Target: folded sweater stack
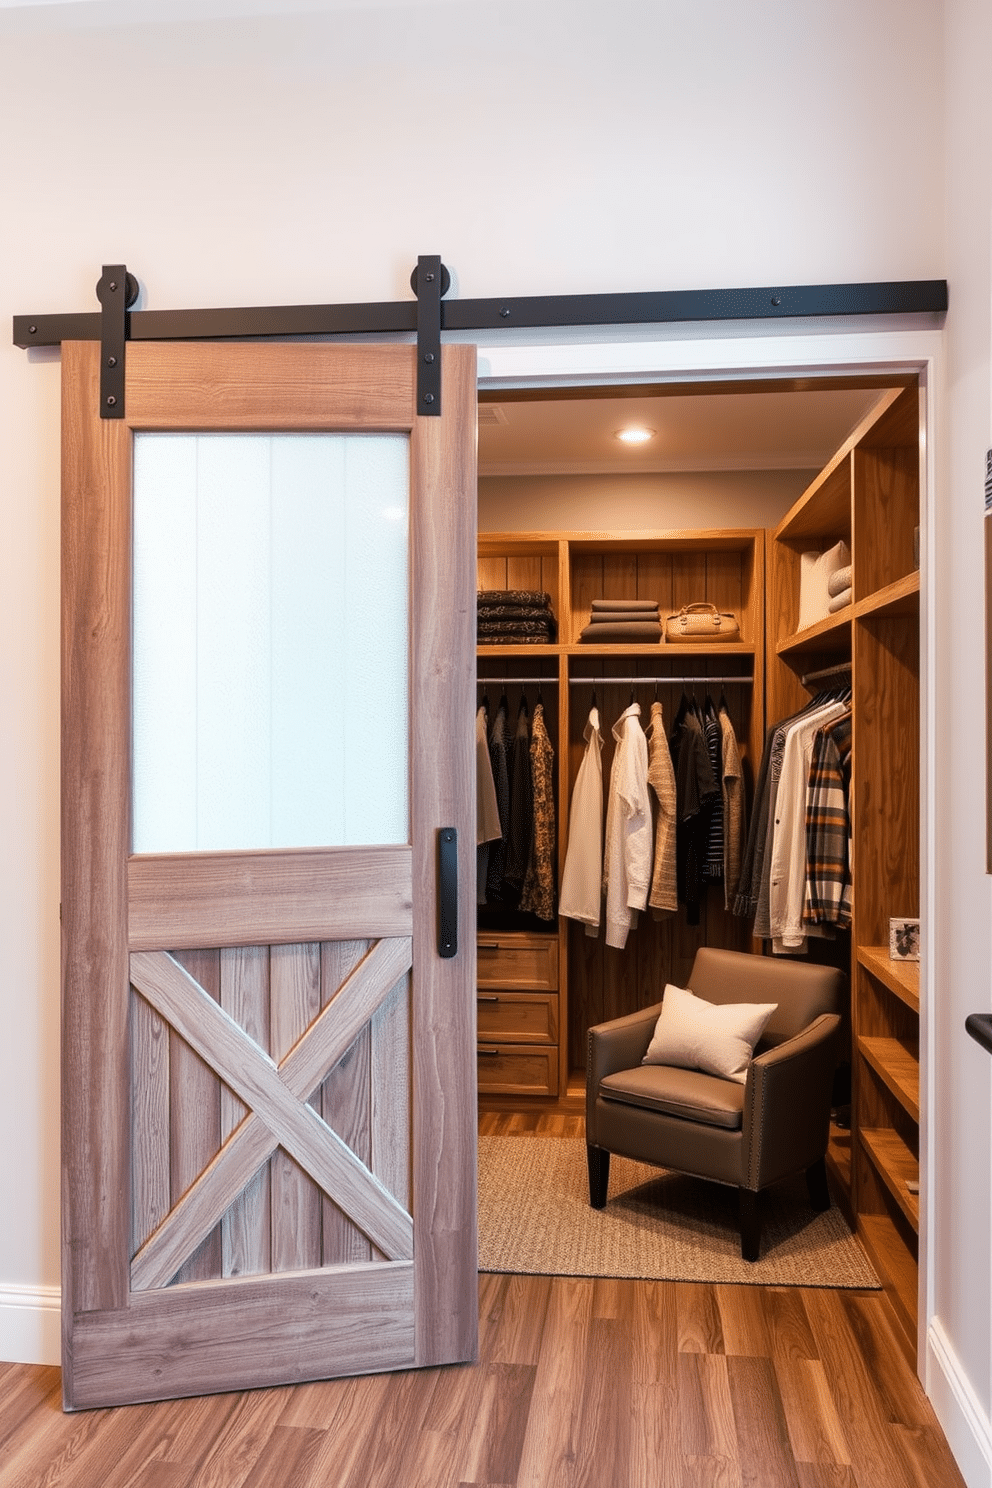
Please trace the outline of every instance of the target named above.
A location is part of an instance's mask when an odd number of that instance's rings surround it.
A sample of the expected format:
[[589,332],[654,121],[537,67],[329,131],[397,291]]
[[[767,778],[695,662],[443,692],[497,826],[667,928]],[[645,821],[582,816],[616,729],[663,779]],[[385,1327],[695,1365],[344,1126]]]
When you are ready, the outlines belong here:
[[657,601],[596,599],[592,601],[590,620],[580,633],[580,642],[596,644],[659,643],[662,635],[659,607]]
[[852,599],[852,566],[848,564],[832,573],[828,580],[828,613],[833,614],[850,604]]
[[503,590],[499,591],[477,591],[477,640],[479,645],[496,644],[542,644],[555,642],[557,628],[551,605],[550,595],[540,591]]

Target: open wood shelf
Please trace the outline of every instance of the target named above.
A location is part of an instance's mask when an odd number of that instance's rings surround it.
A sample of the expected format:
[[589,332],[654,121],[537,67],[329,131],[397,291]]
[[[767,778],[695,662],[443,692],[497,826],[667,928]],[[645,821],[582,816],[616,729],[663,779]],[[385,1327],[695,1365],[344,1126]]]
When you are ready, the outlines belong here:
[[860,599],[813,625],[784,638],[776,644],[776,652],[784,658],[809,652],[842,651],[850,644],[850,623],[852,619],[919,614],[920,573],[914,572]]
[[919,1066],[918,1049],[896,1038],[861,1036],[857,1042],[857,1049],[914,1122],[919,1122]]
[[700,662],[721,657],[754,657],[758,651],[755,645],[743,642],[701,643],[661,643],[639,644],[633,643],[602,645],[578,643],[559,648],[570,658],[588,657],[602,655],[615,657],[627,654],[640,661],[647,657],[665,660],[692,658]]
[[894,995],[918,1014],[920,1010],[920,995],[919,986],[920,974],[918,962],[891,960],[887,947],[861,946],[857,948],[857,960]]
[[776,649],[779,656],[786,658],[812,652],[829,652],[840,655],[850,648],[850,630],[851,606],[847,607],[812,626],[789,636],[777,644]]
[[918,614],[919,605],[920,575],[915,571],[910,574],[857,601],[853,607],[855,617],[860,619],[875,615],[881,616],[910,615]]
[[514,657],[536,660],[547,659],[557,660],[563,648],[556,644],[540,643],[542,644],[510,644],[478,645],[477,650],[478,659],[490,659]]
[[529,644],[518,643],[479,645],[476,650],[479,660],[515,657],[535,660],[567,658],[586,658],[598,656],[618,657],[630,655],[633,660],[642,661],[646,658],[665,660],[692,658],[702,662],[720,657],[737,658],[754,658],[759,649],[753,644],[741,642],[705,643],[700,644],[655,642],[629,643],[601,645],[581,643],[566,644],[554,643]]
[[863,1148],[878,1175],[914,1230],[919,1233],[919,1163],[917,1158],[896,1132],[889,1128],[877,1129],[862,1128],[859,1137]]
[[564,531],[556,535],[558,540],[567,545],[570,554],[601,556],[608,554],[643,554],[650,556],[659,553],[681,556],[691,553],[744,553],[748,551],[756,535],[751,529],[707,528],[703,529],[676,529],[641,531],[606,530],[602,531]]
[[775,532],[775,541],[789,542],[831,535],[847,539],[851,533],[850,464],[852,454],[859,445],[870,444],[875,428],[885,428],[890,411],[902,395],[903,389],[894,386],[885,389],[844,443],[781,521]]

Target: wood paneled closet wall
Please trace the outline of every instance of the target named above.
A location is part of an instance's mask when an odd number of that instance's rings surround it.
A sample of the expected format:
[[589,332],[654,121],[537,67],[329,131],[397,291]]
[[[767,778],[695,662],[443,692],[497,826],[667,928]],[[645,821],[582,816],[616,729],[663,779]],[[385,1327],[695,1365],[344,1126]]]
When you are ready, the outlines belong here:
[[[646,726],[656,696],[670,730],[684,687],[702,701],[709,684],[667,679],[715,677],[714,700],[724,693],[741,750],[750,813],[766,727],[804,707],[819,686],[809,675],[842,663],[851,665],[854,729],[851,794],[854,928],[831,942],[811,942],[812,954],[834,960],[850,972],[851,1127],[833,1129],[830,1158],[836,1185],[890,1293],[911,1354],[916,1348],[917,1235],[919,1227],[918,964],[889,959],[889,918],[919,916],[920,745],[918,540],[921,472],[921,397],[916,381],[902,378],[880,389],[870,411],[774,530],[733,528],[678,531],[483,533],[479,543],[478,588],[531,589],[550,593],[559,631],[555,644],[479,646],[479,691],[494,710],[505,684],[512,726],[522,696],[531,708],[540,695],[555,753],[558,881],[567,846],[569,809],[594,687],[601,721],[605,786],[613,755],[612,725],[634,698]],[[479,1095],[501,1105],[563,1096],[583,1078],[586,1027],[658,1000],[667,980],[683,985],[699,944],[763,951],[748,922],[724,909],[722,889],[711,885],[696,926],[683,914],[659,920],[644,912],[623,951],[610,949],[574,921],[536,922],[479,909]],[[591,646],[578,641],[594,597],[658,599],[662,615],[703,598],[740,616],[740,640],[720,645]],[[799,632],[800,554],[824,550],[842,539],[851,547],[853,602],[829,618]]]

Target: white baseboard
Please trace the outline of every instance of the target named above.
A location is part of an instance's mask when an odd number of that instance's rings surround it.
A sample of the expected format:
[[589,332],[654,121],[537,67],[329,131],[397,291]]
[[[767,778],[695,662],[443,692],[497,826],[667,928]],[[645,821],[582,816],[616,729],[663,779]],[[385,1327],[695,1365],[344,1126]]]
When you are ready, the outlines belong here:
[[927,1334],[926,1386],[928,1395],[968,1488],[992,1488],[992,1424],[938,1319],[932,1319]]
[[51,1365],[61,1363],[60,1291],[59,1287],[23,1287],[7,1284],[0,1287],[0,1360],[7,1362]]

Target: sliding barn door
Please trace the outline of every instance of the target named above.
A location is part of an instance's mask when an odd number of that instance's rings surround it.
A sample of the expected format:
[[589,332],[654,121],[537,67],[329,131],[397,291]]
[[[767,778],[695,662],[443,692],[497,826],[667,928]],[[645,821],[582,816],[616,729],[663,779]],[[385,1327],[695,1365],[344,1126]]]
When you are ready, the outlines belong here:
[[[63,1358],[66,1407],[81,1408],[472,1359],[477,1337],[473,729],[475,494],[475,350],[444,348],[442,417],[415,417],[416,355],[412,346],[129,345],[124,420],[99,419],[99,347],[80,343],[63,347]],[[452,867],[441,947],[441,867]]]

